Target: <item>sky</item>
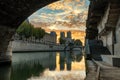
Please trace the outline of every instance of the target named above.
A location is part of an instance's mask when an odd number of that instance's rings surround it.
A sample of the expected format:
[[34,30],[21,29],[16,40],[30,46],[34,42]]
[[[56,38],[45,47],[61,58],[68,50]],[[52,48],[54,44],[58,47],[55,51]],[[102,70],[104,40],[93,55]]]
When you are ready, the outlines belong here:
[[[29,21],[36,27],[40,27],[46,30],[47,31],[65,31],[63,30],[67,31],[71,31],[72,33],[72,31],[76,32],[74,31],[78,32],[78,35],[80,31],[81,33],[81,31],[84,32],[86,28],[85,29],[87,15],[88,13],[89,0],[61,0],[56,2],[55,2],[40,9],[34,13],[29,17]],[[76,34],[76,38],[77,37],[79,36],[80,38],[80,35],[77,36]],[[74,37],[74,34],[73,35]]]

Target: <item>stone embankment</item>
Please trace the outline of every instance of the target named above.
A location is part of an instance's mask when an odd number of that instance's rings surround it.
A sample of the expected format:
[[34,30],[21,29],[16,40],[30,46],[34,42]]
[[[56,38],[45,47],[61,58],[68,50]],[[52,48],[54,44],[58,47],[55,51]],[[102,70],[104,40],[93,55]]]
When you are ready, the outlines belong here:
[[34,43],[32,43],[20,41],[12,41],[12,51],[15,52],[24,52],[37,51],[60,51],[64,50],[64,47],[66,46],[60,45],[52,45],[42,44],[38,43],[40,44]]

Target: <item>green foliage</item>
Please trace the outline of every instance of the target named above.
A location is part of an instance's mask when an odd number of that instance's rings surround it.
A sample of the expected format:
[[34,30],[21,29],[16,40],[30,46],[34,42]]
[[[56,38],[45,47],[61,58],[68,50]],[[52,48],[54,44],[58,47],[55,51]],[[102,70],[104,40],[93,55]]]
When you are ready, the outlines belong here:
[[66,40],[64,40],[64,39],[60,37],[59,40],[60,45],[61,44],[65,44]]
[[82,47],[82,42],[78,39],[76,40],[75,40],[74,44],[77,45],[81,45]]
[[34,28],[33,31],[33,36],[35,36],[35,38],[40,40],[42,37],[43,39],[43,37],[45,34],[45,30],[40,28]]
[[37,59],[35,63],[35,61],[27,61],[27,63],[23,62],[20,62],[20,63],[16,65],[17,64],[13,64],[12,67],[11,78],[10,76],[11,79],[9,80],[29,80],[27,79],[33,76],[39,76],[40,73],[43,73],[44,69],[45,70],[41,64],[37,63],[39,60],[37,62]]
[[17,28],[17,33],[21,36],[19,37],[25,36],[23,37],[28,38],[34,36],[35,38],[40,40],[40,38],[42,38],[45,34],[45,30],[40,28],[33,28],[35,27],[31,24],[25,21],[19,26],[18,30]]

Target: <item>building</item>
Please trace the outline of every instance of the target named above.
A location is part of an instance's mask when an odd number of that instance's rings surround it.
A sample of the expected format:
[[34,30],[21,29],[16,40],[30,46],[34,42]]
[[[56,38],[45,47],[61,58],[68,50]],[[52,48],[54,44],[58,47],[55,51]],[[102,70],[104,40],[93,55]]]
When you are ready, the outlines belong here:
[[62,42],[66,45],[70,44],[68,43],[73,43],[74,40],[72,39],[71,32],[69,30],[67,33],[67,37],[65,37],[65,33],[64,32],[60,32],[60,38],[64,41],[66,42]]
[[69,30],[67,33],[67,38],[71,38],[69,39],[73,38],[71,36],[71,32]]
[[51,31],[50,34],[52,38],[52,41],[55,45],[57,41],[57,35],[55,31]]
[[65,32],[60,32],[60,36],[61,38],[65,38]]
[[56,33],[52,31],[50,34],[46,33],[42,39],[41,38],[40,42],[45,44],[49,44],[53,45],[54,44],[55,45],[57,41],[57,37]]
[[[119,50],[120,46],[120,0],[90,0],[89,10],[88,15],[87,23],[86,24],[87,29],[86,30],[86,41],[90,40],[94,40],[101,41],[103,45],[103,47],[105,47],[109,50],[111,55],[115,57],[116,56],[120,58],[120,48]],[[88,41],[87,43],[89,44]],[[113,60],[113,57],[112,58]]]

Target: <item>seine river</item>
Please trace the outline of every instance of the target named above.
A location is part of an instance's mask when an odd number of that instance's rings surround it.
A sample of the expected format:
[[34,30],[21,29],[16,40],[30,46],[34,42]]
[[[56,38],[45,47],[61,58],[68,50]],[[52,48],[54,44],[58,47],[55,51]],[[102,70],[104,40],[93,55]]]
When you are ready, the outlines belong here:
[[70,52],[69,51],[65,52],[46,52],[24,53],[13,53],[12,60],[12,65],[10,66],[6,66],[0,67],[0,80],[84,80],[85,76],[85,65],[84,58],[80,52],[78,51],[74,51]]

